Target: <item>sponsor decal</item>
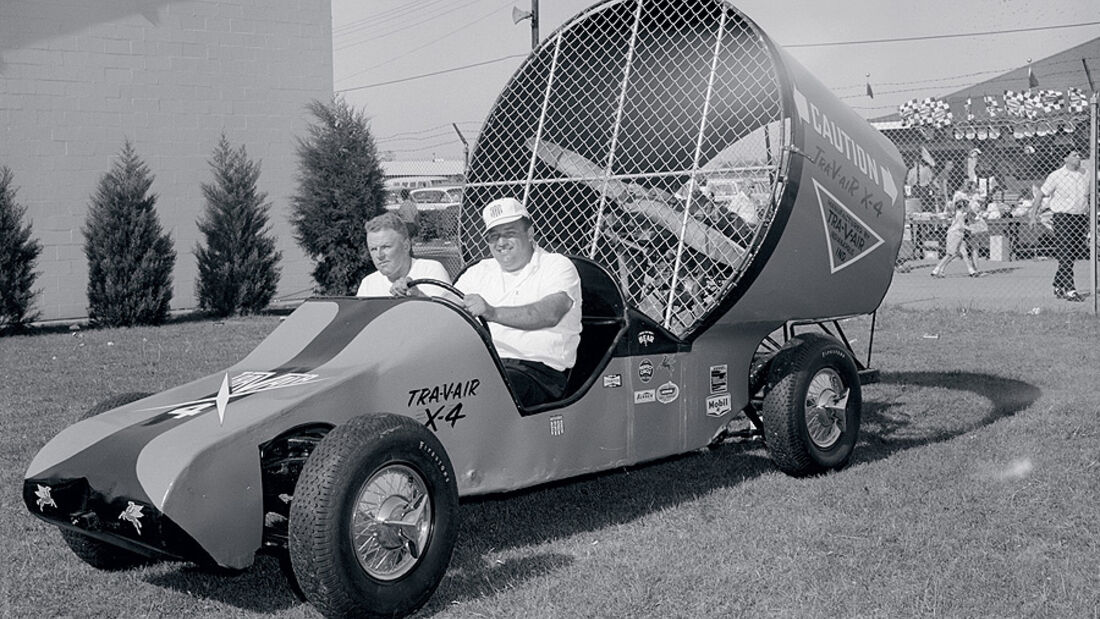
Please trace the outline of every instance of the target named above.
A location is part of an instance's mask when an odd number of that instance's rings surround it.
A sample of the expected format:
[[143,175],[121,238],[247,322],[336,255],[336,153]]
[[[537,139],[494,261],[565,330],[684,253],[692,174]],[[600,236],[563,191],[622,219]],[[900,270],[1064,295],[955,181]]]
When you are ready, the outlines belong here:
[[465,398],[476,397],[481,380],[475,378],[468,380],[412,389],[408,390],[409,396],[407,404],[409,408],[421,408],[426,418],[425,426],[433,431],[438,431],[440,423],[447,423],[453,429],[460,420],[467,417],[462,411]]
[[831,273],[835,273],[861,259],[885,242],[883,238],[816,180],[812,178],[824,223],[831,270]]
[[728,391],[728,364],[710,366],[710,394],[714,394],[723,393]]
[[706,399],[706,415],[710,417],[722,417],[732,411],[731,399],[731,395],[727,393],[725,394],[711,396]]
[[563,416],[559,415],[556,415],[549,418],[550,426],[550,432],[551,436],[560,436],[564,434],[564,423]]
[[223,419],[226,405],[233,399],[260,392],[302,385],[316,381],[319,376],[315,374],[297,373],[251,372],[242,373],[228,380],[224,379],[217,395],[208,398],[172,405],[163,408],[172,408],[165,414],[175,419],[195,416],[215,408],[219,410],[219,418]]
[[634,391],[634,404],[651,403],[656,401],[655,389],[644,389],[646,390]]
[[652,331],[648,330],[643,330],[638,333],[638,342],[640,346],[646,347],[654,343],[655,339],[655,335]]
[[131,523],[135,528],[137,533],[140,535],[142,526],[140,520],[143,516],[142,510],[142,506],[137,504],[132,501],[128,501],[127,507],[121,512],[118,518],[120,520],[124,520]]
[[618,388],[622,386],[622,378],[621,374],[612,374],[603,376],[603,388]]
[[36,502],[40,511],[44,511],[45,507],[49,506],[56,509],[58,507],[52,496],[52,491],[50,487],[40,484],[36,484],[36,490],[35,494],[37,498]]
[[660,364],[660,367],[667,370],[670,376],[673,376],[675,372],[675,365],[677,361],[676,357],[673,355],[664,355]]
[[678,385],[670,381],[657,388],[656,393],[656,397],[659,402],[663,404],[668,404],[674,402],[678,397],[680,393],[680,389]]
[[648,359],[644,359],[639,363],[638,370],[638,376],[642,383],[649,383],[653,377],[654,369],[653,363]]

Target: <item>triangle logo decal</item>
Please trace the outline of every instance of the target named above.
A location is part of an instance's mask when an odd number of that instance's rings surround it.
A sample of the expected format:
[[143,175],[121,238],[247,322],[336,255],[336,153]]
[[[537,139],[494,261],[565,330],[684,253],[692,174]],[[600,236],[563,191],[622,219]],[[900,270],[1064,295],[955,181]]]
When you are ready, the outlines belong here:
[[884,239],[815,179],[812,179],[823,219],[830,262],[831,273],[834,274],[856,262],[884,243]]

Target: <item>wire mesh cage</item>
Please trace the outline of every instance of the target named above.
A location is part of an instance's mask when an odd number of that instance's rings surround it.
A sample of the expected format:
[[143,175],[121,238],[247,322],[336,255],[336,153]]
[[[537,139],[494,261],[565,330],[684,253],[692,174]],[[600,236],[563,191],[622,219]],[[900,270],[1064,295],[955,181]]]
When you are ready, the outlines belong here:
[[679,336],[690,334],[743,274],[767,234],[783,184],[782,169],[790,132],[774,53],[754,23],[723,1],[610,0],[581,13],[547,38],[514,75],[490,113],[472,153],[463,203],[461,234],[466,262],[489,255],[480,216],[481,207],[496,198],[510,196],[524,201],[533,216],[538,242],[549,250],[591,258],[617,277],[628,302]]

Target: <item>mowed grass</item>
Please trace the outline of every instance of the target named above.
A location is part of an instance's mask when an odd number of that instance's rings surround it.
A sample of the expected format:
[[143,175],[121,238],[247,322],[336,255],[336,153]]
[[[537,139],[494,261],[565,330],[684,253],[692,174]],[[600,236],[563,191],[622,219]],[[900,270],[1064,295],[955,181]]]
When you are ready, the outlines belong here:
[[[1003,616],[1100,617],[1100,321],[1090,316],[1010,315],[969,312],[912,312],[890,309],[880,312],[873,365],[883,370],[882,383],[865,388],[862,439],[851,467],[819,478],[793,479],[776,471],[759,443],[729,444],[674,459],[517,493],[468,501],[461,508],[462,527],[450,570],[421,616],[456,617]],[[19,496],[23,474],[36,449],[95,402],[114,392],[159,390],[224,368],[250,350],[279,320],[271,316],[221,322],[184,322],[160,327],[0,338],[0,448],[4,491],[0,496],[0,524],[5,552],[0,569],[0,616],[30,616],[315,616],[289,592],[274,560],[265,556],[241,575],[211,573],[189,565],[165,563],[130,571],[100,573],[75,559],[53,528],[29,516]],[[848,328],[865,343],[864,320]]]

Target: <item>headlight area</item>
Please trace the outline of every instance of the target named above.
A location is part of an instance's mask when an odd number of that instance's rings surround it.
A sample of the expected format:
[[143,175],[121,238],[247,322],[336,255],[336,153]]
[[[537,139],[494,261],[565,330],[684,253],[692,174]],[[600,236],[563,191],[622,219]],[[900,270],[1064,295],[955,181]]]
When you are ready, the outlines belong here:
[[26,479],[23,485],[23,498],[27,507],[34,515],[51,524],[153,559],[189,561],[202,564],[212,564],[213,560],[192,537],[157,509],[148,503],[127,498],[109,497],[91,487],[85,477],[68,479]]

